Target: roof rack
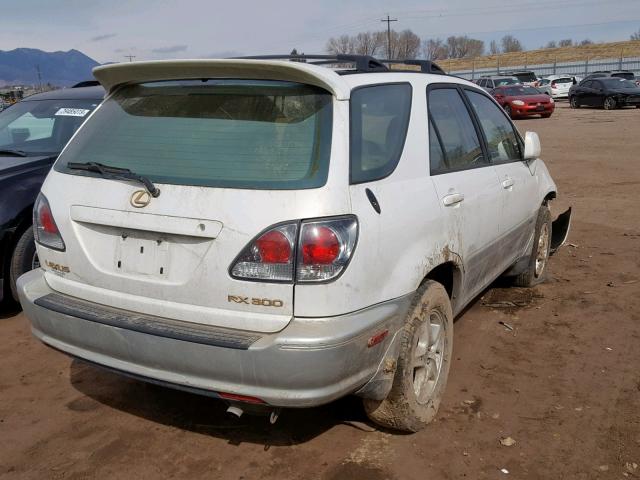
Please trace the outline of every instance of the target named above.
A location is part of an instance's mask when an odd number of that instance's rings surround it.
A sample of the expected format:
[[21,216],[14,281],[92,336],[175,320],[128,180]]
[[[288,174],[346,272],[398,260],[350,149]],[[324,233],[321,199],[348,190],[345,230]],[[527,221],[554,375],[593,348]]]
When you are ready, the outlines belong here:
[[433,62],[428,60],[412,59],[408,59],[404,60],[380,60],[381,63],[390,65],[397,64],[420,66],[420,73],[442,74],[446,75],[446,73],[440,66]]
[[[389,72],[393,70],[388,66],[397,64],[417,66],[420,66],[420,73],[425,73],[447,75],[447,73],[438,65],[434,62],[427,60],[416,59],[394,60],[381,60],[368,55],[345,54],[329,55],[284,54],[282,55],[271,55],[251,56],[231,57],[235,59],[280,60],[289,60],[289,61],[306,63],[314,65],[327,65],[354,64],[354,69],[337,71],[341,74],[356,73]],[[408,72],[415,72],[415,70],[405,70]]]
[[237,59],[277,60],[288,60],[317,65],[340,64],[345,64],[349,63],[354,64],[355,69],[354,73],[375,72],[383,72],[389,70],[381,61],[367,55],[352,55],[348,54],[328,55],[308,55],[302,54],[298,55],[285,54],[281,55],[271,55],[253,56],[231,57]]

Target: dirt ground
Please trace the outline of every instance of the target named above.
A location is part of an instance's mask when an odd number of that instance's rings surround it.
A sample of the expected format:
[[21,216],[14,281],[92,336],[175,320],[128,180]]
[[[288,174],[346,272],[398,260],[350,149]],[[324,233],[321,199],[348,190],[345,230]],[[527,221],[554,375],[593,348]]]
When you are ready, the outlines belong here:
[[[568,245],[552,259],[547,281],[531,291],[494,286],[455,322],[454,359],[447,392],[436,421],[419,434],[405,435],[379,431],[369,426],[357,399],[350,397],[318,409],[285,411],[274,427],[263,417],[228,418],[222,402],[133,381],[84,365],[44,346],[31,337],[26,317],[16,313],[0,315],[0,478],[166,478],[375,480],[388,479],[601,479],[640,478],[640,219],[639,198],[640,178],[640,110],[607,111],[586,109],[572,110],[560,103],[556,114],[549,120],[534,119],[518,121],[519,129],[537,131],[541,136],[544,158],[560,189],[555,212],[572,203],[575,217]],[[499,440],[510,436],[516,442],[504,447]]]

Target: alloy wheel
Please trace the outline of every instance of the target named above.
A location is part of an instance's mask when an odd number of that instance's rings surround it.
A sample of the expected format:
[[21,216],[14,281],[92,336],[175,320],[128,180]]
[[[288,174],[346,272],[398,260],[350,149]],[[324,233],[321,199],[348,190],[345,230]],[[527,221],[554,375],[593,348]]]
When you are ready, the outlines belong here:
[[443,367],[446,344],[445,319],[439,311],[435,310],[430,313],[429,319],[421,326],[417,336],[417,343],[414,350],[413,361],[413,385],[416,399],[419,404],[425,404],[432,398],[433,394],[437,387]]

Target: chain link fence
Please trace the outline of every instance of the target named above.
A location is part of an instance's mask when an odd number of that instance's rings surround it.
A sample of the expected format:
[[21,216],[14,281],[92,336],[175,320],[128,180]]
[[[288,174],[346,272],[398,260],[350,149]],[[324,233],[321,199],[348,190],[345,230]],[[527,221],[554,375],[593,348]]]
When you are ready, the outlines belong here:
[[[538,77],[543,77],[556,74],[569,74],[575,76],[585,76],[596,71],[607,70],[629,70],[640,76],[640,57],[627,57],[625,58],[615,58],[592,60],[586,59],[586,60],[571,62],[557,62],[544,64],[526,65],[517,65],[501,66],[497,62],[495,68],[474,68],[470,70],[466,70],[452,71],[447,73],[471,80],[486,75],[498,75],[508,71],[529,70],[534,71]],[[446,62],[442,62],[442,65],[446,66]]]

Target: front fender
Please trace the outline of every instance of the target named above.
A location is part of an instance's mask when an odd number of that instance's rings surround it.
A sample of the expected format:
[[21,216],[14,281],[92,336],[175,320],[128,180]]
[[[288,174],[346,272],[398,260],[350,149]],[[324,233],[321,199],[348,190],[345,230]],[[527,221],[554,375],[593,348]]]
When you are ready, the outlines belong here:
[[558,215],[558,217],[552,223],[552,235],[550,249],[550,254],[552,255],[557,252],[560,247],[565,244],[570,230],[572,210],[570,206],[566,211]]

